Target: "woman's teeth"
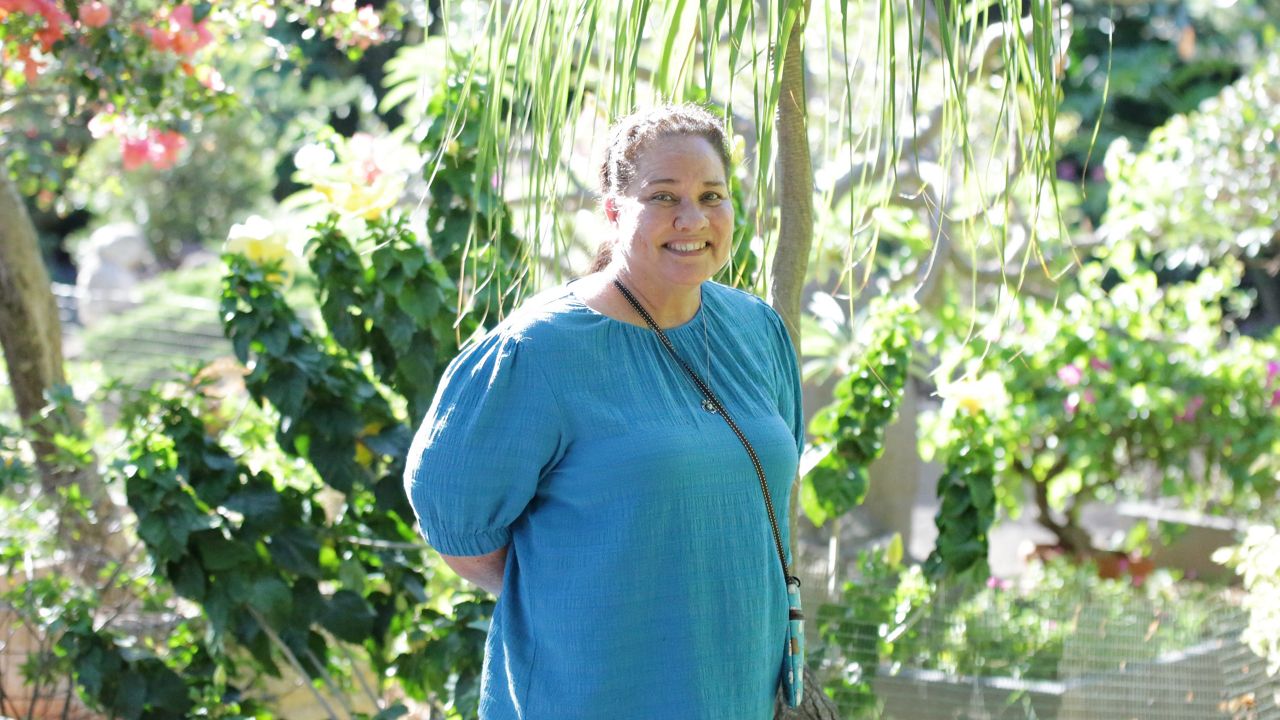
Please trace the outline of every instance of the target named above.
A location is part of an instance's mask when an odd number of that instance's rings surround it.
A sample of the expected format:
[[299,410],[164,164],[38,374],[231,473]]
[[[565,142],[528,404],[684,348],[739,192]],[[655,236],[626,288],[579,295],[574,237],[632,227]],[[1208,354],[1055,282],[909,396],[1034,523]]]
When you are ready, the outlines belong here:
[[708,243],[704,242],[693,242],[691,243],[669,243],[667,247],[678,252],[690,252],[699,250],[707,246]]

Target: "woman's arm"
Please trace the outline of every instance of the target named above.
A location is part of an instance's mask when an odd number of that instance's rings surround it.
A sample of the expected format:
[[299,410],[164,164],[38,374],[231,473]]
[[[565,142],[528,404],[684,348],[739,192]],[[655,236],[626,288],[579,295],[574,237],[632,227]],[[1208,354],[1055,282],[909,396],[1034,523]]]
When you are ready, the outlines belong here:
[[460,556],[440,555],[446,564],[461,577],[490,592],[496,597],[500,595],[503,587],[504,572],[508,548],[504,547],[498,550],[485,555],[475,556]]

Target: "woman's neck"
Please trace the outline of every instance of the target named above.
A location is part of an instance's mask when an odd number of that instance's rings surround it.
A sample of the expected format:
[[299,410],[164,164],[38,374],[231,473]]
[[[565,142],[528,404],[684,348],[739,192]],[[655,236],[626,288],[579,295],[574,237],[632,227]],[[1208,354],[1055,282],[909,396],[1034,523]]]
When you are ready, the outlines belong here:
[[[624,266],[604,273],[608,278],[611,287],[613,280],[618,280],[632,292],[661,329],[679,326],[691,320],[697,312],[701,303],[701,286],[683,287],[673,288],[669,286],[656,287],[629,273]],[[636,318],[642,324],[642,318]],[[616,288],[610,288],[617,293]]]

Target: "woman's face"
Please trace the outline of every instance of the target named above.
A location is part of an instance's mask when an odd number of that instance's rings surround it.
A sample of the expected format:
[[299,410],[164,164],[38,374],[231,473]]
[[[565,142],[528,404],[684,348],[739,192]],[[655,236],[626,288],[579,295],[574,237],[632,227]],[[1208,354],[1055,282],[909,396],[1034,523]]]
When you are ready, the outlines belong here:
[[729,258],[734,213],[727,185],[726,168],[708,140],[697,136],[669,136],[651,139],[638,156],[633,180],[627,189],[606,199],[606,215],[618,233],[614,254],[623,264],[629,277],[652,290],[695,287],[714,276]]

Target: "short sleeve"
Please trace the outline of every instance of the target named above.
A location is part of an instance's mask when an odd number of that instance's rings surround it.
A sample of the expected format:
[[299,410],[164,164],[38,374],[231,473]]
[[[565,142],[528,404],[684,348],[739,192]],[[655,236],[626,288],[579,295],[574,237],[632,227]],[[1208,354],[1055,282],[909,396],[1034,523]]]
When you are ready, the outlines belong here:
[[481,556],[506,546],[510,540],[510,528],[534,497],[541,478],[562,456],[562,417],[556,400],[529,347],[522,347],[520,340],[494,332],[455,359],[444,374],[431,407],[416,434],[407,459],[404,479],[406,491],[427,542],[443,555]]
[[803,452],[805,440],[805,426],[802,405],[801,379],[798,367],[796,351],[782,319],[773,308],[766,305],[768,313],[778,360],[778,374],[775,383],[778,410],[781,417],[787,422],[795,437],[798,452]]

